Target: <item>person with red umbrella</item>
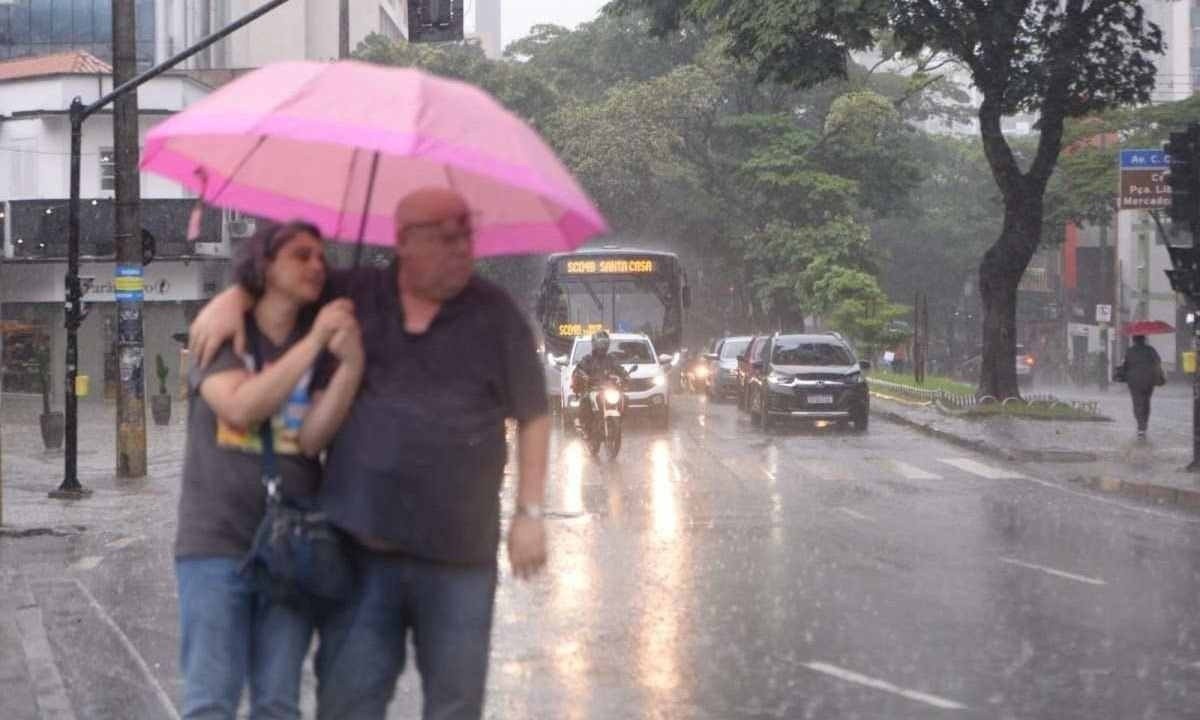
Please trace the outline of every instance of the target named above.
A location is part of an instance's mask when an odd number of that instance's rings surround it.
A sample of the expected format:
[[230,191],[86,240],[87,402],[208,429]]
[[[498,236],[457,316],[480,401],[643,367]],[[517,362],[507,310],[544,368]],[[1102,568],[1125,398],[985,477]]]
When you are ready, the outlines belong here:
[[1118,379],[1123,379],[1128,386],[1132,401],[1139,439],[1145,439],[1151,408],[1151,398],[1155,387],[1165,385],[1165,375],[1162,368],[1161,359],[1157,351],[1147,343],[1145,334],[1135,334],[1133,338],[1133,344],[1126,353],[1124,360],[1117,372]]

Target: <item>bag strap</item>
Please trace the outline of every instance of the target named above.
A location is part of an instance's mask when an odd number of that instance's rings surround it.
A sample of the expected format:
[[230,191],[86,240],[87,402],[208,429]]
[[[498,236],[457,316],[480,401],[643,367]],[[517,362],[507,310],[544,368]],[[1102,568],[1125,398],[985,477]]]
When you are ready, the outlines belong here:
[[[268,499],[275,500],[280,498],[281,474],[279,468],[278,459],[274,449],[273,422],[273,415],[265,419],[260,425],[259,431],[262,448],[262,481],[267,490]],[[246,323],[246,331],[248,335],[255,367],[255,372],[262,372],[265,364],[263,358],[260,340],[260,333],[252,317],[247,314]]]

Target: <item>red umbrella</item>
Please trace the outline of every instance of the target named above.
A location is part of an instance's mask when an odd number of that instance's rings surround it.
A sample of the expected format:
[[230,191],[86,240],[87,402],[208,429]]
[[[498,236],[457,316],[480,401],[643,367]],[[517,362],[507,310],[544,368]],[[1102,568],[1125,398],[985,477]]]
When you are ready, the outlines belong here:
[[1131,336],[1143,335],[1166,334],[1175,332],[1175,328],[1171,325],[1163,321],[1155,320],[1143,320],[1126,323],[1122,329],[1123,334]]

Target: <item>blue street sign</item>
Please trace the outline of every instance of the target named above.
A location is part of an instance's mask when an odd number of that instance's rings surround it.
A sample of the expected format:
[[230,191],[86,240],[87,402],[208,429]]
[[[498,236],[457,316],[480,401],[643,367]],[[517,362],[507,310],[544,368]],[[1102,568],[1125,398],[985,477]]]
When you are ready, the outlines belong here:
[[1167,169],[1169,165],[1169,157],[1162,149],[1127,149],[1120,152],[1120,168],[1125,169]]

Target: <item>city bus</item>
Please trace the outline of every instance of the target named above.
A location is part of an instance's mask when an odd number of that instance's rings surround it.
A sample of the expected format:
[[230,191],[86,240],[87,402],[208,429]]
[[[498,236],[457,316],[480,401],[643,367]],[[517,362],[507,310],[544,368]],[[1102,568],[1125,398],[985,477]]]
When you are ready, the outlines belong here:
[[547,260],[546,270],[536,304],[537,321],[548,355],[563,355],[569,351],[575,337],[589,335],[602,329],[612,332],[647,334],[659,353],[674,355],[681,350],[685,311],[690,304],[690,290],[685,272],[676,254],[665,252],[607,247],[552,255]]

